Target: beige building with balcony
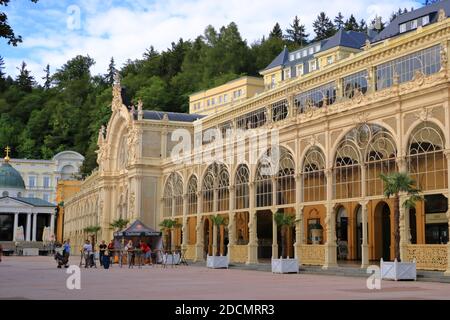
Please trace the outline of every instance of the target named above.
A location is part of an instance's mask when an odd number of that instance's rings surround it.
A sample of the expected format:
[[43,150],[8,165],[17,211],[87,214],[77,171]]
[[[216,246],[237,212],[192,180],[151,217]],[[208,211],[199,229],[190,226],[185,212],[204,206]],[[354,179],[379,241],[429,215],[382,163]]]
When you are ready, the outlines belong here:
[[233,106],[264,91],[263,79],[256,77],[247,76],[230,81],[223,85],[211,89],[198,92],[190,95],[190,114],[197,114],[208,115],[219,112],[225,109],[232,109]]
[[[80,244],[84,238],[83,227],[97,223],[102,227],[101,237],[106,240],[113,236],[108,224],[121,217],[132,221],[139,219],[156,230],[163,219],[175,219],[184,227],[173,232],[172,244],[186,249],[187,258],[200,261],[218,249],[233,262],[252,264],[279,256],[280,236],[272,215],[279,211],[296,216],[296,225],[285,239],[289,255],[297,257],[300,264],[333,267],[344,261],[351,261],[364,267],[375,261],[393,259],[393,201],[384,198],[380,173],[407,172],[414,178],[427,201],[418,203],[415,210],[400,209],[401,256],[403,261],[417,260],[417,269],[445,271],[450,276],[449,212],[450,180],[450,66],[447,59],[450,46],[450,1],[444,1],[401,15],[380,33],[371,36],[340,33],[318,44],[312,44],[311,54],[292,55],[286,49],[262,72],[266,85],[265,92],[203,116],[194,114],[204,108],[191,109],[191,115],[148,111],[140,103],[137,108],[122,103],[120,82],[117,78],[113,91],[112,114],[108,126],[99,132],[98,170],[82,184],[80,192],[65,202],[65,236]],[[185,146],[197,146],[192,150],[184,150],[175,161],[171,155],[179,146],[178,128],[187,130],[191,139]],[[276,143],[269,143],[255,153],[249,147],[266,135],[278,137]],[[226,149],[233,151],[225,159],[212,161],[203,160]],[[227,221],[219,230],[212,224],[211,216],[222,215]],[[206,140],[208,130],[216,130],[224,136]],[[279,166],[275,167],[266,159],[278,153]],[[320,52],[333,56],[324,67]],[[317,236],[317,227],[324,232]]]

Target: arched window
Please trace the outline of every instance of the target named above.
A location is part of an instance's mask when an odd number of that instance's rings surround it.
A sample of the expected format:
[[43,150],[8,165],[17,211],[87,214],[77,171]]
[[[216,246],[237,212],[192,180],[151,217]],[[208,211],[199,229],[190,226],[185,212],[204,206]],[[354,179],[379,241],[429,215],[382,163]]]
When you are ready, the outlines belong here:
[[224,211],[229,210],[229,174],[225,166],[221,165],[220,170],[218,174],[218,211]]
[[322,201],[326,200],[326,179],[324,169],[325,171],[325,157],[322,152],[318,147],[312,147],[307,153],[305,157],[302,170],[303,186],[303,202]]
[[197,186],[198,184],[196,176],[192,176],[189,181],[188,186],[187,194],[188,196],[188,214],[196,214],[197,212]]
[[429,122],[424,122],[414,129],[409,140],[408,161],[408,171],[416,182],[419,189],[424,191],[444,189],[448,188],[447,181],[447,164],[443,150],[445,146],[444,136],[438,126]]
[[[266,151],[258,162],[255,180],[256,190],[256,207],[264,207],[271,206],[273,202],[273,185],[272,180],[275,174],[274,170],[275,160],[279,159],[275,156],[277,155],[271,150]],[[275,150],[278,152],[280,150]]]
[[278,169],[278,173],[276,177],[277,193],[277,205],[283,205],[295,203],[295,193],[296,189],[295,180],[295,163],[292,155],[287,149],[281,148],[280,158],[279,163]]
[[363,125],[350,131],[343,139],[340,143],[337,149],[335,160],[333,173],[334,175],[334,191],[335,199],[345,199],[359,197],[361,194],[361,170],[360,166],[361,162],[361,155],[360,151],[368,144],[368,132],[369,130],[367,125]]
[[[229,206],[229,174],[226,166],[222,164],[214,163],[208,167],[206,174],[203,180],[202,188],[203,202],[203,213],[209,213],[214,211],[214,201],[217,201],[217,211],[224,211],[228,210]],[[215,199],[215,190],[217,190],[217,199]]]
[[249,177],[250,175],[248,167],[245,165],[240,165],[236,171],[235,184],[235,200],[236,204],[235,205],[236,209],[244,209],[249,208]]
[[384,190],[384,186],[380,177],[381,173],[386,175],[394,172],[397,170],[396,163],[397,150],[394,139],[390,133],[385,129],[379,126],[371,125],[370,128],[370,137],[368,146],[365,155],[367,173],[366,174],[366,188],[368,196],[383,195]]
[[183,199],[183,185],[182,180],[180,175],[176,173],[172,173],[167,180],[164,190],[163,201],[164,202],[163,215],[165,217],[172,217],[173,211],[176,216],[178,215],[182,215]]
[[206,213],[213,212],[214,202],[214,186],[215,180],[214,169],[214,165],[211,165],[208,169],[206,174],[203,180],[202,186],[203,206],[202,208],[204,213]]

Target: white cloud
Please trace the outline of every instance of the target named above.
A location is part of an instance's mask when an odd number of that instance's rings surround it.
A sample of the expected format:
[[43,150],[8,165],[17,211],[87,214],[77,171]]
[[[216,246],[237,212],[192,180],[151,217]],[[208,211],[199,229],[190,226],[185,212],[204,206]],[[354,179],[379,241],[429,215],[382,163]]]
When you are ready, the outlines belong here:
[[[202,33],[209,23],[218,28],[233,21],[237,23],[242,36],[250,44],[268,33],[276,22],[280,23],[282,28],[286,29],[294,16],[298,15],[302,23],[306,25],[309,33],[313,36],[312,23],[320,11],[325,11],[330,18],[334,18],[339,11],[346,17],[352,13],[359,19],[363,18],[367,21],[377,14],[382,16],[387,20],[392,12],[400,8],[408,8],[420,6],[416,1],[404,0],[365,0],[353,1],[349,7],[349,0],[317,0],[308,2],[295,0],[247,0],[186,0],[121,1],[119,5],[113,5],[113,0],[80,0],[76,3],[81,9],[81,30],[70,31],[66,28],[54,29],[44,34],[31,34],[21,46],[30,53],[26,60],[36,77],[40,80],[45,64],[50,63],[53,71],[68,60],[78,54],[89,54],[97,62],[93,69],[93,73],[105,73],[111,56],[115,57],[117,65],[121,66],[128,59],[135,59],[140,57],[151,44],[160,51],[170,47],[171,42],[176,41],[181,37],[185,39],[193,39]],[[61,19],[61,15],[54,11],[49,11],[49,18]],[[16,57],[7,60],[8,63],[24,60]],[[9,67],[8,73],[14,72],[14,68]],[[61,14],[66,14],[66,8],[63,8]],[[45,30],[45,26],[36,29]]]

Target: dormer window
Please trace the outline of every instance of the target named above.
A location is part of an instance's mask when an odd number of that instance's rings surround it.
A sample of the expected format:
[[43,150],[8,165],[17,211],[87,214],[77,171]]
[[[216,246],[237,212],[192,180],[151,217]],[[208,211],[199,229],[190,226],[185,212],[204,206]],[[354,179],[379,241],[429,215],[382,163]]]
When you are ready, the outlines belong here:
[[297,52],[296,55],[296,59],[300,59],[301,57],[301,52]]
[[412,20],[411,23],[411,29],[416,29],[417,27],[417,18],[416,20]]
[[284,79],[286,80],[291,78],[291,70],[290,68],[286,68],[285,70],[284,68]]
[[310,47],[309,49],[309,53],[310,55],[314,54],[314,47]]
[[302,56],[305,57],[308,55],[307,50],[306,49],[302,51]]
[[328,56],[327,59],[327,63],[328,65],[332,64],[334,59],[333,60],[333,56]]
[[289,59],[291,61],[295,60],[295,55],[294,54],[290,54]]
[[316,60],[313,60],[309,61],[309,68],[310,72],[318,70],[317,69],[317,64]]
[[406,23],[402,24],[400,26],[400,33],[402,33],[406,32]]
[[316,53],[320,51],[321,48],[319,43],[318,45],[315,46],[315,51]]
[[429,17],[428,15],[423,17],[422,18],[422,26],[424,26],[430,23]]
[[297,76],[300,76],[304,74],[304,69],[303,64],[299,64],[301,65],[297,65]]

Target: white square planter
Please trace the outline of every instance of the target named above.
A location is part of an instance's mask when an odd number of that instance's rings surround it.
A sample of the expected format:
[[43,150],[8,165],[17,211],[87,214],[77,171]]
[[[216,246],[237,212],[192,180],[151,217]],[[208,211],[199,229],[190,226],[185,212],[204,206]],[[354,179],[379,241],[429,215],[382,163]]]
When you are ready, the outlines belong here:
[[208,256],[207,259],[207,267],[215,269],[226,268],[228,269],[229,264],[228,257],[229,256]]
[[180,263],[181,258],[180,254],[165,254],[162,259],[162,263],[168,265],[179,265]]
[[416,261],[412,262],[399,262],[396,260],[393,262],[384,262],[382,258],[380,263],[381,275],[381,279],[394,280],[396,281],[401,280],[412,280],[416,281],[417,279]]
[[24,248],[23,251],[23,256],[39,256],[39,249],[37,248]]
[[297,259],[272,259],[272,273],[299,273],[299,264]]

